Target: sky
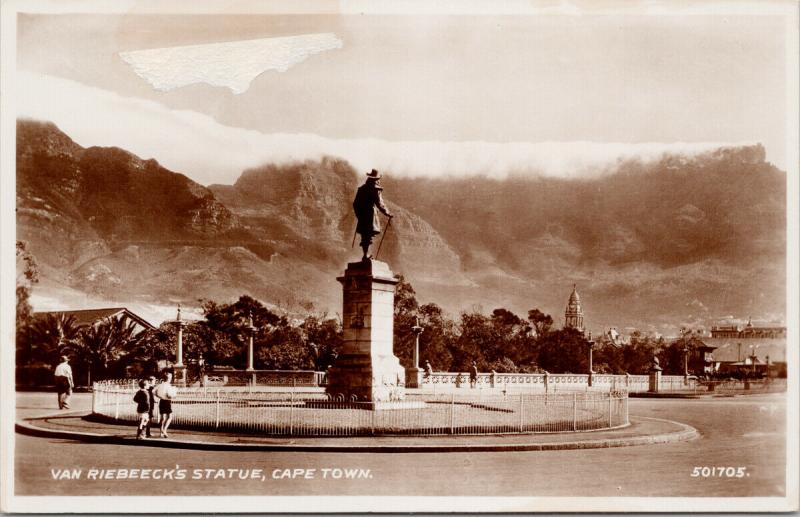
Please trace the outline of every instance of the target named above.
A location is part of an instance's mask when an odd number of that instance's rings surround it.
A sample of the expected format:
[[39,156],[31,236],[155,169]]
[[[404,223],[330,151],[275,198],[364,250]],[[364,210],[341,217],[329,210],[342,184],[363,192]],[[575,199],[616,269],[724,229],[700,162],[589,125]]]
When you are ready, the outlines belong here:
[[769,160],[785,170],[786,66],[784,19],[770,16],[735,15],[649,16],[633,15],[600,16],[292,15],[21,14],[17,22],[17,115],[53,121],[81,145],[117,145],[205,183],[232,183],[243,169],[265,162],[317,158],[325,153],[346,158],[361,170],[376,167],[406,175],[485,174],[498,176],[521,171],[568,177],[600,173],[621,157],[657,158],[663,151],[693,153],[724,145],[763,143]]

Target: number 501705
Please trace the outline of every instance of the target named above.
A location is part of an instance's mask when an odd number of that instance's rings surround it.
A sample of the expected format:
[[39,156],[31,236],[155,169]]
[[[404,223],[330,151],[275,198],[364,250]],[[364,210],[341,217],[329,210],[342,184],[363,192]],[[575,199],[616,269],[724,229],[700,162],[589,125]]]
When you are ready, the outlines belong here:
[[713,477],[738,478],[750,477],[746,467],[724,467],[694,466],[690,477],[702,477],[706,478]]

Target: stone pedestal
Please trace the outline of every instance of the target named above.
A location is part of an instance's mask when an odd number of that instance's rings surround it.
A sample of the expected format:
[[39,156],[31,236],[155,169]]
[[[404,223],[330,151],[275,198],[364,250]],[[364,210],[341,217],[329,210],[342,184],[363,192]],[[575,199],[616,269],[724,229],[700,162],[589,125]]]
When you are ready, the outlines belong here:
[[424,369],[411,367],[405,369],[405,374],[406,384],[405,384],[407,388],[418,388],[422,386]]
[[661,369],[656,370],[654,369],[649,372],[649,387],[648,391],[652,393],[659,393],[660,387]]
[[174,373],[173,384],[179,386],[187,386],[187,369],[185,365],[174,365],[173,368]]
[[394,290],[398,281],[386,263],[372,260],[367,260],[348,264],[345,274],[337,279],[343,285],[343,347],[334,364],[330,369],[326,392],[335,397],[343,396],[346,401],[379,403],[402,400],[405,394],[405,371],[393,351]]

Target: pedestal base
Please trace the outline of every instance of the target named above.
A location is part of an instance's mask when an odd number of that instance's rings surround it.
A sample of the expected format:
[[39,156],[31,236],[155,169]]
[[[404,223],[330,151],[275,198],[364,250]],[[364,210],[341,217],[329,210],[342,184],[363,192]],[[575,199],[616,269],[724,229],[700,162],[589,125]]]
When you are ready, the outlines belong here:
[[396,356],[386,356],[374,358],[362,355],[351,355],[345,354],[338,357],[335,364],[329,370],[326,391],[335,400],[340,400],[356,402],[382,402],[399,401],[404,400],[405,372]]
[[422,385],[424,369],[418,368],[410,367],[412,368],[406,368],[405,372],[406,384],[405,384],[407,388],[418,388]]
[[658,393],[660,390],[660,379],[662,374],[661,370],[652,370],[649,374],[649,392],[654,393]]
[[187,367],[184,365],[174,365],[173,368],[174,373],[174,377],[172,383],[179,386],[186,386],[187,382]]
[[326,392],[336,400],[351,402],[385,403],[403,400],[405,387],[405,371],[393,351],[394,291],[398,281],[386,263],[372,260],[365,260],[348,264],[343,276],[336,278],[343,286],[343,345],[340,354],[329,371]]

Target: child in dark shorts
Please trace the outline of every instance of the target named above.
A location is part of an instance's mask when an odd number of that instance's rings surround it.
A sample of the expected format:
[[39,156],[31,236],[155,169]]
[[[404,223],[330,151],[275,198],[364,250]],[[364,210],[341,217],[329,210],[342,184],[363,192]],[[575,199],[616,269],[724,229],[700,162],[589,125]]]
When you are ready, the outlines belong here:
[[151,437],[151,427],[153,423],[157,421],[155,417],[155,411],[156,407],[155,400],[156,398],[154,392],[156,385],[156,377],[151,375],[148,379],[148,385],[147,390],[149,399],[149,403],[148,420],[146,427],[146,437],[149,438]]
[[149,421],[150,399],[147,389],[148,382],[145,380],[140,380],[138,384],[140,389],[134,395],[133,400],[137,405],[137,412],[139,420],[136,438],[139,439],[143,439],[145,430]]

